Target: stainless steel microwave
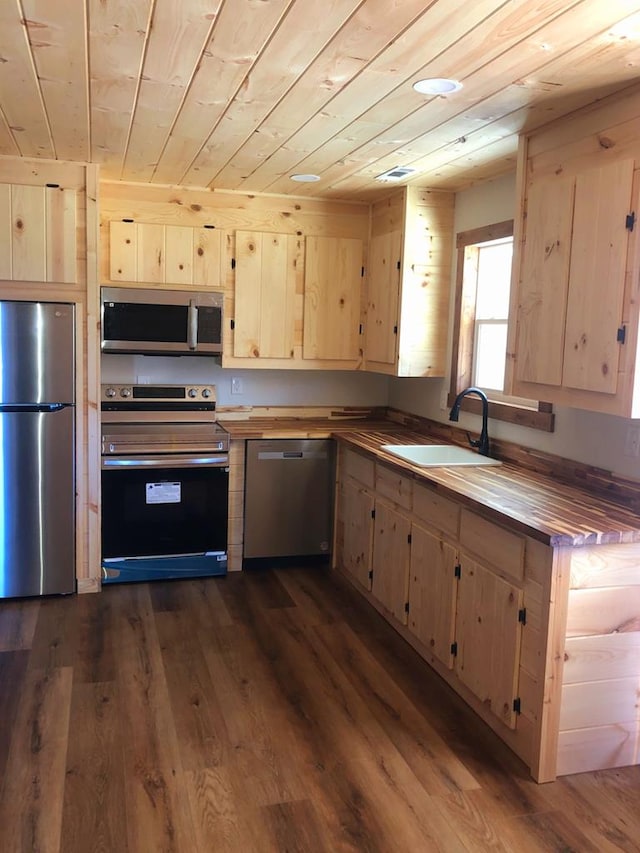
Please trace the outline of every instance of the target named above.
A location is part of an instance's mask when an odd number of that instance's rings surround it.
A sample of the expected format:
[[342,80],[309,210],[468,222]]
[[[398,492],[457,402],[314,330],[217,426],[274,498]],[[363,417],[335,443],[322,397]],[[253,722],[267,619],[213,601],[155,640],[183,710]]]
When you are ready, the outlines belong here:
[[222,353],[223,305],[223,296],[222,292],[161,290],[136,288],[102,287],[101,294],[102,350],[106,353],[123,353],[185,355],[213,355]]

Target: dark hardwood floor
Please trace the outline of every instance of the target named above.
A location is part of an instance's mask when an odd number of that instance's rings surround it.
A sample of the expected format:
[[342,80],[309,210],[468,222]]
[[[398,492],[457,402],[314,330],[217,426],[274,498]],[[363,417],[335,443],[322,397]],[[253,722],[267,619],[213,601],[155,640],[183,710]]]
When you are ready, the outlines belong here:
[[522,764],[339,576],[322,569],[281,569],[232,575],[226,578],[110,587],[98,595],[0,602],[0,853],[155,853],[160,850],[193,853],[315,853],[345,851],[416,853],[435,851],[575,851],[581,853],[640,850],[640,767],[578,775],[539,787]]

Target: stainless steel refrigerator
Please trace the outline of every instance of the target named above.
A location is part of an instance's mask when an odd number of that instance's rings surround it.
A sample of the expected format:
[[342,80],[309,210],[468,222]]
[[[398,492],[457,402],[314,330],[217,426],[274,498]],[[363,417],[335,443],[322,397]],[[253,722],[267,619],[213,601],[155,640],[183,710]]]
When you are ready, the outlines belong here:
[[74,305],[59,303],[0,301],[0,598],[74,592],[75,588],[74,356]]

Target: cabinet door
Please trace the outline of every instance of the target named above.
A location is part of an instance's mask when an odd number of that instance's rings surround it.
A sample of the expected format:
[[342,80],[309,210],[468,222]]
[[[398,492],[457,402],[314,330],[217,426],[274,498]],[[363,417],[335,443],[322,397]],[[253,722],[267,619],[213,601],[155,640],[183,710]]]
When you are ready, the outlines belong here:
[[109,223],[109,273],[111,281],[133,282],[154,284],[158,283],[180,286],[200,286],[216,288],[221,287],[221,232],[211,227],[196,227],[114,220]]
[[413,634],[429,649],[436,658],[450,668],[453,664],[452,646],[454,634],[457,579],[455,575],[456,549],[414,523],[411,532],[409,595],[409,614],[408,625]]
[[283,234],[237,231],[236,239],[234,357],[292,358],[294,354],[295,309],[297,273],[302,255],[302,241],[299,237]]
[[[166,247],[165,243],[166,227],[160,224],[140,224],[123,222],[114,224],[116,233],[120,234],[119,246],[123,254],[123,263],[127,263],[127,268],[122,271],[133,276],[132,280],[149,283],[163,283],[172,278],[167,279],[166,260]],[[132,261],[126,248],[129,244],[128,240],[132,242],[135,249],[135,256]]]
[[193,277],[193,264],[194,248],[193,244],[194,234],[194,229],[191,227],[170,225],[165,225],[165,266],[166,270],[165,281],[180,285],[196,284]]
[[346,480],[341,484],[339,495],[338,526],[342,531],[342,543],[338,542],[338,546],[342,548],[339,558],[343,567],[367,590],[371,590],[371,557],[373,537],[373,518],[374,500],[372,495],[352,481]]
[[617,334],[622,322],[629,233],[625,220],[632,208],[634,160],[625,160],[580,173],[573,177],[553,177],[534,183],[528,190],[524,244],[518,296],[516,378],[521,381],[592,392],[614,394],[617,390],[620,349]]
[[402,236],[399,230],[371,237],[367,270],[367,312],[365,324],[365,357],[367,361],[395,365],[397,355],[401,246]]
[[372,593],[394,617],[404,624],[407,624],[406,605],[408,601],[409,568],[410,550],[409,537],[411,524],[407,518],[380,501],[376,501],[374,528],[373,557],[372,564],[373,574]]
[[483,566],[461,554],[461,575],[458,587],[455,636],[457,645],[455,670],[460,680],[510,728],[515,728],[514,700],[517,696],[518,672],[520,656],[521,634],[519,611],[522,606],[522,591]]
[[625,160],[577,175],[576,183],[564,353],[563,382],[564,387],[613,394],[617,391],[620,344],[617,340],[617,332],[622,323],[629,231],[626,227],[626,218],[632,209],[633,160]]
[[33,185],[3,184],[0,188],[0,279],[22,281],[68,283],[84,283],[84,277],[78,264],[77,192],[74,188],[50,187]]
[[519,380],[558,386],[562,384],[562,370],[571,243],[575,179],[558,177],[535,183],[529,188],[527,200],[526,233],[520,277],[517,316],[518,332],[516,376]]
[[360,301],[363,257],[363,245],[360,239],[310,236],[306,240],[304,302],[303,357],[307,359],[357,360],[359,356]]

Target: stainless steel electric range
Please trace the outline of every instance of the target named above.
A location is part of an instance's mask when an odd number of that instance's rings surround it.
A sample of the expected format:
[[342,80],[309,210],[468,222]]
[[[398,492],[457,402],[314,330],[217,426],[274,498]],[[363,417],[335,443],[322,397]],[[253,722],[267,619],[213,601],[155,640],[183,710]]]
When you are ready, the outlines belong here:
[[227,569],[228,474],[228,434],[217,424],[215,387],[211,385],[125,385],[105,384],[101,391],[102,455],[102,583],[223,575]]

